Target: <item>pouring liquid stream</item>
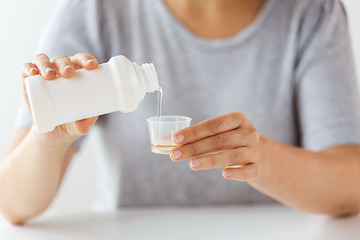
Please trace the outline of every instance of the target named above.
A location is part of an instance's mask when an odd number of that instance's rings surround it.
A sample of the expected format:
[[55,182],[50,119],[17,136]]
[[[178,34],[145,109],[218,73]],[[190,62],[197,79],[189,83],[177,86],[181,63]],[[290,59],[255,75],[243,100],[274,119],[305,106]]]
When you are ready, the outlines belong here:
[[163,94],[161,86],[159,86],[158,93],[158,104],[157,113],[158,117],[161,117],[162,107],[162,96]]
[[[155,153],[162,154],[169,154],[171,151],[176,145],[169,145],[171,144],[165,145],[153,145],[152,143],[151,147],[151,151]],[[158,102],[157,111],[157,115],[160,119],[162,112],[162,102],[163,92],[161,86],[159,86],[158,93]],[[160,138],[160,133],[158,135]],[[159,129],[160,131],[160,127],[159,125]],[[159,139],[158,142],[160,142]]]

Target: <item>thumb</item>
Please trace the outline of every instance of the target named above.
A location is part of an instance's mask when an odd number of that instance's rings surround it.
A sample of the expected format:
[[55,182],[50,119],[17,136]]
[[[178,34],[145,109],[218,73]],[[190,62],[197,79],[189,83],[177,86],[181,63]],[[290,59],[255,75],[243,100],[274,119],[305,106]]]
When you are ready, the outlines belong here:
[[98,116],[96,117],[94,117],[86,119],[79,120],[74,122],[74,127],[77,133],[81,135],[83,135],[87,134],[93,125],[94,125],[98,118]]

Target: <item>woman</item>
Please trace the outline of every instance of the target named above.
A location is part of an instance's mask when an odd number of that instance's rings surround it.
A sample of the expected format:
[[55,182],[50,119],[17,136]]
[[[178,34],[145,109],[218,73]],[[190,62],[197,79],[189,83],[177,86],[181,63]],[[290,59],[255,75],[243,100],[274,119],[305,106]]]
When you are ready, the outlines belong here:
[[[107,61],[111,56],[122,54],[139,63],[154,62],[164,91],[163,113],[191,116],[196,124],[177,133],[176,140],[179,145],[170,155],[175,164],[166,157],[150,153],[145,119],[156,113],[156,96],[147,96],[136,112],[130,114],[114,113],[100,117],[92,131],[97,141],[99,177],[97,207],[102,210],[123,207],[213,204],[260,203],[278,201],[300,210],[334,215],[359,213],[360,203],[360,104],[344,8],[338,0],[304,0],[300,1],[278,0],[165,0],[64,1],[59,7],[47,27],[39,52],[32,63],[25,64],[22,73],[23,77],[39,74],[51,81],[57,74],[71,78],[76,68],[95,69],[98,63]],[[87,119],[59,126],[51,133],[37,134],[24,107],[19,116],[16,125],[17,129],[8,152],[0,168],[0,195],[0,211],[13,224],[22,223],[44,211],[53,200],[71,159],[80,146],[83,138],[98,118]],[[192,170],[208,170],[195,172],[187,168],[187,159]]]

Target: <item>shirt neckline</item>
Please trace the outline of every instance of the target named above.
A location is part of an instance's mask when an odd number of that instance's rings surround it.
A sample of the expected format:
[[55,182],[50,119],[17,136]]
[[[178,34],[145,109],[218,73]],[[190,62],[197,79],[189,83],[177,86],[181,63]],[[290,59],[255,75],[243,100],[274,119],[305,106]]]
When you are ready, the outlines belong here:
[[213,50],[226,48],[234,45],[239,44],[245,41],[253,35],[260,27],[268,15],[270,11],[275,0],[267,0],[255,19],[252,23],[251,23],[244,29],[239,32],[234,36],[229,38],[215,39],[212,40],[200,37],[196,35],[192,32],[171,13],[165,3],[161,0],[155,0],[155,4],[158,6],[157,8],[160,12],[166,18],[169,23],[171,29],[177,31],[179,35],[189,41],[193,42],[197,46],[208,50],[213,49]]

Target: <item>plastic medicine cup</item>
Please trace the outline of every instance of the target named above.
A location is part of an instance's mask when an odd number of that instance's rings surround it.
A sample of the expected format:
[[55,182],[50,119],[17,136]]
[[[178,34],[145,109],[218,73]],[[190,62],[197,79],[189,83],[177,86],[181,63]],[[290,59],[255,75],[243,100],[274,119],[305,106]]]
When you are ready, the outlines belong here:
[[174,116],[169,115],[165,116],[158,117],[158,116],[147,118],[148,125],[151,145],[151,152],[159,154],[170,154],[171,150],[178,145],[174,141],[174,136],[176,132],[182,129],[190,126],[191,118],[183,116]]

